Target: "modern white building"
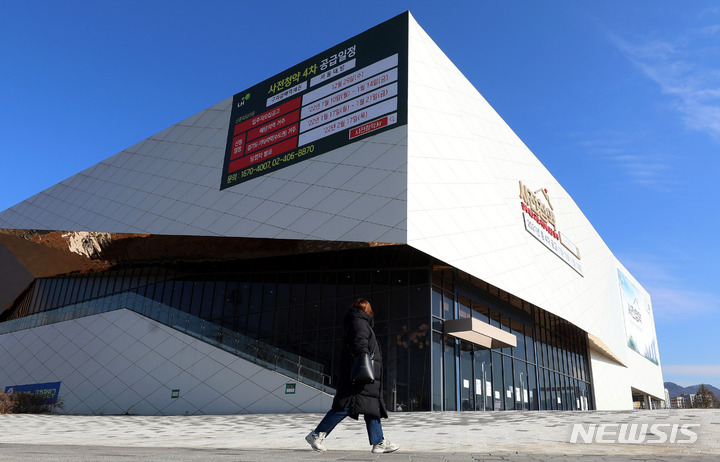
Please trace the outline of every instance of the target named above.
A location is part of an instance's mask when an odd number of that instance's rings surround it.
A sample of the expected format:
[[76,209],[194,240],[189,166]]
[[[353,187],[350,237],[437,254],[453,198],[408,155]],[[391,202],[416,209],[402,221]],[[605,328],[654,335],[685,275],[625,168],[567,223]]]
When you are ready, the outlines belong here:
[[342,315],[355,297],[369,298],[377,315],[375,329],[383,348],[385,400],[396,410],[631,409],[639,397],[653,408],[665,397],[650,296],[611,252],[572,198],[413,19],[407,12],[302,62],[187,119],[0,213],[0,301],[5,308],[0,319],[0,385],[10,389],[40,389],[63,399],[67,413],[196,414],[200,413],[319,412],[328,409],[342,332]]

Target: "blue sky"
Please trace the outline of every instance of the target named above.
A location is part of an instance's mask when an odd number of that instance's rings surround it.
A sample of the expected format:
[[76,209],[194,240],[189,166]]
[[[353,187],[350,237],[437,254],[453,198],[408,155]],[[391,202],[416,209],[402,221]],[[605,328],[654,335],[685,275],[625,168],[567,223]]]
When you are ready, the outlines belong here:
[[3,162],[0,211],[200,111],[351,36],[409,9],[418,22],[569,192],[613,252],[652,295],[664,380],[686,385],[704,382],[720,386],[720,356],[717,352],[720,304],[717,264],[720,252],[715,236],[719,224],[714,186],[720,165],[720,4],[714,1],[603,0],[599,1],[425,1],[367,0],[363,2],[295,1],[77,1],[3,2],[0,6],[0,153]]

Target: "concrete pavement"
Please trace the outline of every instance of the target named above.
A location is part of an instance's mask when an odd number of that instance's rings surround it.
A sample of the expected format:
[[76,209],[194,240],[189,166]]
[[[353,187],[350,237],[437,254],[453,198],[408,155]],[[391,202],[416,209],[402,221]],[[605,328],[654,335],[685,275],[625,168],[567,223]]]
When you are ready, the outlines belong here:
[[687,460],[710,461],[720,460],[720,410],[691,410],[562,412],[556,411],[524,412],[446,412],[394,413],[383,424],[385,436],[402,448],[394,454],[371,454],[363,421],[345,419],[326,440],[327,452],[321,454],[311,450],[303,438],[322,418],[322,414],[169,416],[77,416],[55,415],[0,415],[0,461],[241,461],[347,461],[388,460],[422,462],[439,461],[456,462],[494,460],[525,461]]

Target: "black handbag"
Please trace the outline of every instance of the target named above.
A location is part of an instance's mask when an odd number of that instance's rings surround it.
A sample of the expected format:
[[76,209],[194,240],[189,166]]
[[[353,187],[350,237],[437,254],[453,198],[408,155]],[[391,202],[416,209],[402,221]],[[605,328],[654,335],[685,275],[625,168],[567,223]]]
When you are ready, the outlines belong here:
[[367,353],[363,353],[355,357],[351,369],[351,380],[353,384],[371,384],[375,382],[374,363],[374,349],[372,354]]

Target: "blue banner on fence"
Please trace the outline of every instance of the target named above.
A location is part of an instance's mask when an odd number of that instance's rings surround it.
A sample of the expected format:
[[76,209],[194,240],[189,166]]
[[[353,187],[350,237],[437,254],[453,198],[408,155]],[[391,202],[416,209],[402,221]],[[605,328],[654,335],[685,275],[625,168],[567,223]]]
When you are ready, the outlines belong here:
[[30,384],[10,386],[5,388],[5,393],[29,393],[45,396],[45,404],[56,404],[61,384],[61,382],[50,382],[48,383]]

